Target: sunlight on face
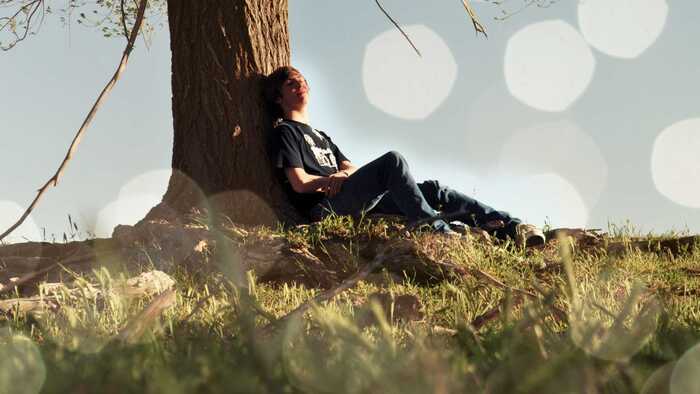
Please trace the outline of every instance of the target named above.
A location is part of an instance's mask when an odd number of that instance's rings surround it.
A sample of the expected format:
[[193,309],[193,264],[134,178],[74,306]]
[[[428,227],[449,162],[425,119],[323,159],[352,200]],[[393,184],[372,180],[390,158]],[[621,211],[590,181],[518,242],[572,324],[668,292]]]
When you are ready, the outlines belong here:
[[606,185],[608,172],[608,166],[596,142],[576,125],[567,120],[558,122],[541,124],[534,127],[516,131],[511,135],[502,148],[499,160],[499,165],[502,171],[524,174],[532,174],[554,172],[561,174],[571,181],[581,193],[588,206],[594,206],[599,199]]
[[584,38],[595,48],[608,55],[621,58],[636,58],[652,45],[659,37],[665,26],[668,13],[668,6],[666,0],[580,0],[578,4],[578,22]]
[[592,52],[577,30],[563,20],[549,20],[528,25],[514,34],[508,41],[505,54],[504,67],[505,78],[509,91],[514,97],[527,105],[539,110],[553,112],[564,111],[588,88],[594,74],[595,62]]
[[394,28],[380,34],[367,44],[363,61],[363,84],[369,102],[380,110],[402,119],[424,119],[436,110],[448,96],[455,82],[457,74],[457,66],[451,50],[440,36],[424,25],[411,25],[403,28],[421,52],[422,58],[417,55],[403,36]]
[[[41,232],[30,214],[21,225],[5,238],[1,241],[7,243],[26,242],[27,240],[34,241],[38,241],[42,240]],[[11,226],[17,222],[24,212],[26,208],[24,208],[12,201],[4,200],[0,200],[0,233],[6,231]]]
[[700,149],[700,118],[694,118],[678,122],[663,130],[657,137],[653,146],[651,161],[651,170],[654,183],[658,191],[666,197],[678,204],[694,208],[700,208],[700,157],[697,153]]

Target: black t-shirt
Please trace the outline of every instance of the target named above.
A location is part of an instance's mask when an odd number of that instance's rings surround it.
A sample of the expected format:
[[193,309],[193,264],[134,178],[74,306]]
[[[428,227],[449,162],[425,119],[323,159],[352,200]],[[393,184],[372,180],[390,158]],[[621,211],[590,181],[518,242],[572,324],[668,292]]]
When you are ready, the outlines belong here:
[[276,126],[274,130],[273,160],[275,160],[275,166],[278,170],[278,175],[283,183],[292,203],[305,214],[324,197],[324,193],[319,192],[309,193],[295,193],[288,181],[283,169],[292,167],[303,168],[309,175],[328,176],[339,171],[339,163],[347,159],[329,137],[324,132],[316,130],[304,123],[285,119]]

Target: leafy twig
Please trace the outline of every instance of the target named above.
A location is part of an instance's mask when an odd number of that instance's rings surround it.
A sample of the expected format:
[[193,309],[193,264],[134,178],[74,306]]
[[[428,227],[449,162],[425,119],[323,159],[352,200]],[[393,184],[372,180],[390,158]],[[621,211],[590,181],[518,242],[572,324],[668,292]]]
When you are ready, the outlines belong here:
[[[16,13],[9,17],[4,17],[0,18],[0,22],[5,21],[5,22],[0,28],[0,32],[9,26],[11,31],[15,38],[7,47],[0,46],[0,50],[6,51],[11,49],[26,38],[31,29],[31,23],[35,13],[40,9],[44,10],[44,0],[34,0],[21,6]],[[15,27],[17,24],[17,18],[20,13],[25,13],[25,19],[19,22],[20,25],[24,25],[24,30],[21,36],[17,34]],[[40,26],[44,15],[42,11],[42,17],[40,23]]]

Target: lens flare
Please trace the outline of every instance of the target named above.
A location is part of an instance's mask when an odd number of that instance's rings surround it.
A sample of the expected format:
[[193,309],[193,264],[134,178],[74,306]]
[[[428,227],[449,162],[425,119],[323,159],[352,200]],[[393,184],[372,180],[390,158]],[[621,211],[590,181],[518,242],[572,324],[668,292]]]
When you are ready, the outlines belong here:
[[403,28],[422,53],[422,58],[416,54],[402,35],[395,29],[388,30],[378,35],[368,43],[365,51],[362,68],[364,89],[370,103],[386,113],[399,118],[412,120],[425,119],[443,103],[453,88],[457,75],[457,64],[449,47],[439,35],[424,25],[410,25]]
[[585,227],[588,221],[589,215],[587,207],[579,192],[563,175],[551,172],[515,178],[510,182],[509,190],[517,190],[519,195],[527,195],[528,199],[521,199],[507,206],[510,212],[529,223],[540,224],[547,222],[554,227]]
[[678,361],[675,366],[671,375],[670,384],[670,394],[676,394],[696,393],[700,392],[700,375],[698,375],[698,371],[700,371],[700,343],[687,351]]
[[569,309],[570,336],[573,342],[587,353],[600,359],[619,362],[628,360],[642,348],[654,332],[661,307],[656,298],[649,293],[643,284],[625,279],[622,272],[603,272],[598,282],[589,282],[574,284]]
[[606,185],[608,172],[608,165],[598,145],[594,139],[575,124],[567,120],[556,122],[546,123],[514,132],[505,143],[501,151],[499,166],[502,172],[508,171],[519,174],[558,173],[571,182],[582,196],[587,206],[592,207],[597,203]]
[[99,237],[110,237],[114,228],[119,224],[132,225],[136,223],[140,220],[155,206],[160,203],[167,188],[168,182],[172,171],[169,169],[162,169],[145,172],[133,178],[121,188],[117,199],[106,205],[98,214],[95,230],[95,234]]
[[[213,195],[208,199],[206,221],[213,223],[225,222],[236,223],[268,223],[273,226],[278,219],[275,213],[268,203],[251,191],[245,190],[232,190]],[[232,243],[226,241],[227,236],[218,231],[219,226],[209,226],[214,234],[218,235],[221,242],[217,242],[217,250],[221,257],[217,261],[220,270],[231,280],[235,283],[241,284],[245,282],[245,273],[250,269],[255,268],[258,275],[262,274],[259,267],[251,267],[242,258],[237,247]],[[228,217],[229,212],[240,212],[244,217]],[[246,207],[244,215],[241,211],[240,207]]]
[[505,79],[509,90],[514,97],[530,107],[543,111],[558,112],[566,110],[585,92],[592,80],[595,68],[595,59],[588,45],[575,28],[561,20],[549,20],[528,25],[514,34],[508,41],[505,53],[504,66]]
[[675,361],[666,364],[655,371],[646,381],[640,393],[643,394],[665,394],[669,393],[671,376],[676,365]]
[[157,195],[162,196],[166,190],[172,173],[172,169],[159,169],[146,172],[134,177],[121,187],[119,194],[120,198],[135,195]]
[[669,8],[666,0],[579,0],[578,7],[578,22],[583,36],[590,45],[608,55],[615,57],[632,59],[639,56],[658,40],[665,27]]
[[657,136],[652,149],[651,166],[652,177],[657,190],[666,197],[677,204],[693,208],[700,208],[700,157],[697,153],[700,149],[700,118],[693,118],[677,122],[665,129]]
[[[9,235],[2,240],[3,243],[13,243],[31,241],[41,241],[42,237],[38,227],[30,214],[22,224]],[[4,232],[17,222],[23,214],[25,209],[15,202],[6,200],[0,200],[0,232]]]
[[34,394],[39,393],[46,379],[46,368],[40,351],[37,345],[29,338],[19,335],[11,335],[13,336],[0,337],[0,393],[19,393]]

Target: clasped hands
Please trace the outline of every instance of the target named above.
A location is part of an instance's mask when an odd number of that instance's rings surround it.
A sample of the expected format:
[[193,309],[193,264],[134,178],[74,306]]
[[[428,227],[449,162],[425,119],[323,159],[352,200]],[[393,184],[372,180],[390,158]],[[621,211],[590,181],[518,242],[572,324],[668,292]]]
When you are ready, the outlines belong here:
[[350,176],[344,171],[340,171],[327,177],[327,182],[323,190],[326,196],[330,198],[336,195],[341,189],[343,182]]

